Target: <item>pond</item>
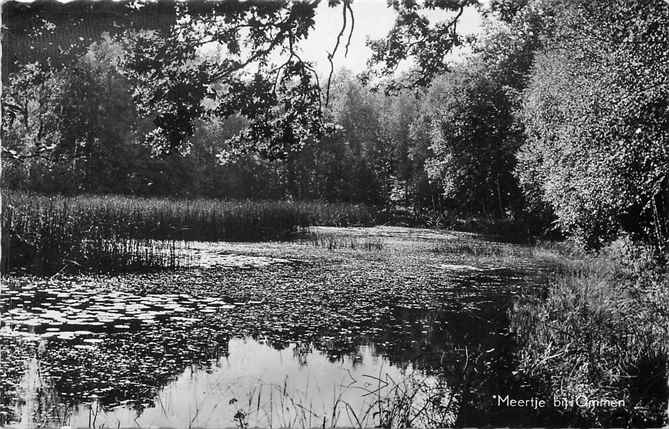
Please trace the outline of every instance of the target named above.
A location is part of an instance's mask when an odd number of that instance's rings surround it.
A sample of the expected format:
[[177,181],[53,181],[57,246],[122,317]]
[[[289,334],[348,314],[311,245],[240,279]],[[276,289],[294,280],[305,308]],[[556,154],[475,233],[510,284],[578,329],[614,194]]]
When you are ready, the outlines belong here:
[[315,228],[308,237],[290,242],[254,243],[193,243],[184,248],[193,262],[189,267],[169,272],[100,276],[8,277],[0,295],[0,424],[14,427],[340,427],[477,425],[503,421],[516,425],[538,421],[530,409],[523,415],[494,405],[493,394],[523,391],[523,382],[514,377],[514,343],[507,330],[508,312],[517,297],[541,291],[542,267],[526,249],[508,244],[488,242],[476,236],[407,228],[378,227],[374,228]]

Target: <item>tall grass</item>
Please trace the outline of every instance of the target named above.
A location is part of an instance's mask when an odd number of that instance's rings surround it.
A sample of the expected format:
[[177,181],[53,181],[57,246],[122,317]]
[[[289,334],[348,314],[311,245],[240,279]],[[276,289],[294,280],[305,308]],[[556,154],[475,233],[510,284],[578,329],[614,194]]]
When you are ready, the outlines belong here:
[[596,422],[605,426],[661,426],[669,395],[667,384],[669,347],[669,275],[641,250],[629,248],[623,252],[606,250],[605,254],[574,260],[558,272],[550,284],[546,298],[519,303],[511,315],[511,326],[521,344],[520,353],[521,371],[535,380],[542,380],[536,388],[544,389],[547,396],[572,399],[581,395],[590,399],[624,400],[626,406],[621,409],[603,407],[591,408],[575,407],[569,411],[576,420],[572,423],[578,425]]
[[381,251],[384,247],[384,243],[382,239],[378,237],[355,237],[342,234],[331,234],[327,233],[311,232],[305,236],[304,242],[317,247],[325,248],[332,251],[340,249],[360,250],[369,251]]
[[[234,421],[236,429],[247,429],[251,427],[275,427],[301,429],[315,428],[332,429],[339,427],[364,429],[369,428],[394,429],[407,428],[437,428],[452,427],[455,423],[459,406],[458,395],[451,392],[445,381],[416,372],[403,373],[397,381],[388,374],[371,375],[366,373],[360,380],[355,380],[351,375],[351,381],[343,383],[333,390],[332,403],[322,404],[314,404],[308,393],[300,392],[289,388],[287,379],[281,384],[260,384],[252,388],[245,397],[240,400],[233,398],[227,403],[235,410]],[[350,401],[359,395],[358,400]]]
[[374,218],[365,206],[311,202],[254,201],[230,201],[199,199],[187,200],[127,197],[123,196],[81,196],[71,197],[38,195],[8,191],[2,191],[2,271],[27,270],[32,272],[49,273],[57,271],[65,267],[98,271],[111,271],[134,268],[178,266],[178,259],[174,251],[175,241],[256,241],[282,239],[301,228],[315,224],[344,225],[369,223]]

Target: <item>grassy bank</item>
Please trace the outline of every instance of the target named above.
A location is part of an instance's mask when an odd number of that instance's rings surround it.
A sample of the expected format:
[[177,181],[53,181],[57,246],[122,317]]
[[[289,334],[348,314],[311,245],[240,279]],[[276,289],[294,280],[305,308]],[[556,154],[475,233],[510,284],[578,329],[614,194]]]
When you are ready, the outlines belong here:
[[663,426],[662,416],[666,416],[668,391],[667,382],[667,358],[669,352],[669,278],[666,269],[656,263],[649,250],[636,247],[624,240],[619,240],[597,256],[590,256],[572,259],[556,271],[549,283],[546,298],[522,302],[513,311],[511,317],[512,328],[521,344],[520,352],[521,372],[537,382],[532,390],[549,398],[556,398],[623,401],[624,406],[569,407],[560,411],[572,416],[574,425],[595,424],[606,426]]
[[49,196],[3,191],[2,196],[2,272],[21,270],[42,273],[52,273],[64,268],[97,271],[109,271],[155,267],[176,267],[179,262],[174,251],[175,241],[260,241],[284,238],[299,229],[314,224],[338,225],[371,224],[374,216],[366,206],[311,202],[193,200],[155,199],[118,196]]

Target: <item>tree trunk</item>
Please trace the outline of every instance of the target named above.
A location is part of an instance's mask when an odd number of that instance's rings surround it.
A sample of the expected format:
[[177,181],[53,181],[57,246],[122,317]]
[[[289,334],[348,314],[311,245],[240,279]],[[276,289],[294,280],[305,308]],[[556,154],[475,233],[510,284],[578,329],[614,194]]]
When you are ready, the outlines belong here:
[[497,172],[496,177],[496,181],[497,195],[499,214],[499,218],[503,218],[504,217],[504,213],[502,201],[501,190],[499,175]]

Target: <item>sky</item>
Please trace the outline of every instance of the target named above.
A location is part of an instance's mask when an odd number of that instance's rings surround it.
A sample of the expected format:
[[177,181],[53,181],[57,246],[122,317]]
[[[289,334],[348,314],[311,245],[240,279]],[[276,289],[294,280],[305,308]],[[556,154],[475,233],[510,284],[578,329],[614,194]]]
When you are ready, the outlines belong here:
[[[352,7],[355,17],[355,26],[348,55],[344,58],[344,50],[342,45],[334,59],[335,71],[342,68],[346,68],[357,74],[365,69],[366,62],[371,55],[371,51],[365,44],[367,38],[377,39],[384,37],[393,26],[396,14],[392,9],[387,7],[386,0],[357,0],[352,3]],[[315,26],[308,39],[301,43],[303,58],[314,62],[319,75],[326,76],[329,72],[329,63],[327,59],[327,52],[332,50],[336,42],[336,38],[342,24],[342,14],[341,7],[331,8],[327,6],[327,1],[322,1],[317,9]],[[458,33],[463,34],[471,34],[476,33],[481,29],[482,17],[473,6],[465,9],[458,25]],[[432,21],[436,19],[441,20],[453,15],[442,11],[425,14]]]

